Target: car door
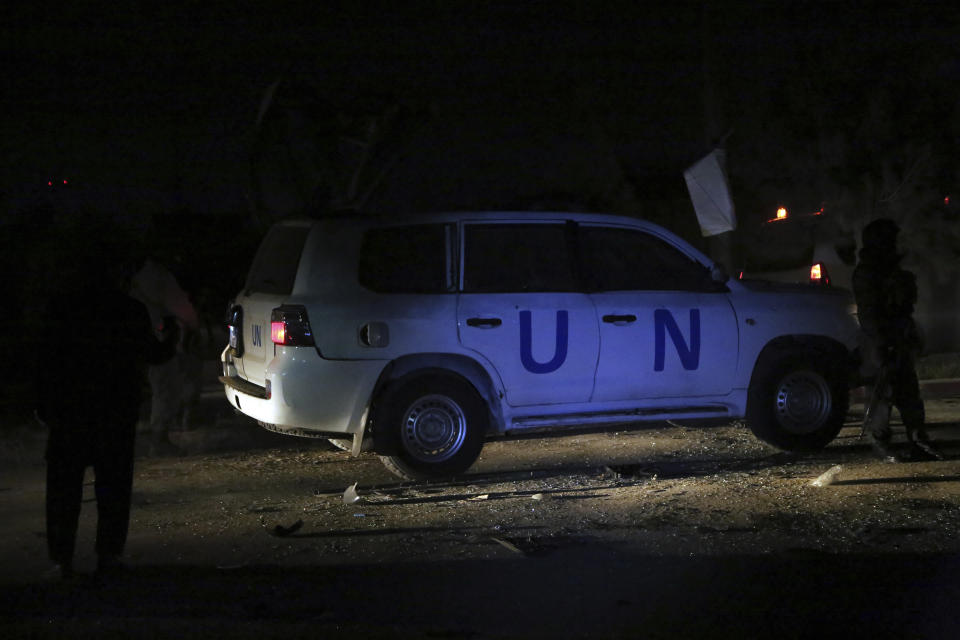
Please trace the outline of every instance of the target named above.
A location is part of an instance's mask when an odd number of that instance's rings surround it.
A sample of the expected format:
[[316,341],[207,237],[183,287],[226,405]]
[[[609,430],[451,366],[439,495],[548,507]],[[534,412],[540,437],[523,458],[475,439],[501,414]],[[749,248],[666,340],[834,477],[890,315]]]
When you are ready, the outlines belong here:
[[710,278],[709,269],[664,239],[645,230],[612,226],[585,225],[580,227],[580,244],[587,283],[598,314],[601,346],[593,398],[595,402],[724,395],[731,391],[738,355],[738,331],[735,314],[724,287]]
[[579,291],[574,278],[572,242],[573,227],[561,221],[497,222],[468,222],[463,225],[463,281],[458,303],[458,328],[461,344],[484,358],[499,373],[507,402],[513,406],[587,402],[591,397],[599,347],[599,332],[594,308],[589,296]]

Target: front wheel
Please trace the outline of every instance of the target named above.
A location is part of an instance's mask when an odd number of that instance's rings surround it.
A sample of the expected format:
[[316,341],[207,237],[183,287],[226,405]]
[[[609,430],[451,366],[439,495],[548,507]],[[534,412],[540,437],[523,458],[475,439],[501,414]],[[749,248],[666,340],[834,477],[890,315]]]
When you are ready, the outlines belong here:
[[388,392],[376,416],[374,424],[379,448],[390,453],[380,457],[385,466],[395,474],[406,479],[421,479],[452,476],[463,472],[475,462],[482,448],[487,428],[487,412],[485,404],[471,385],[459,379],[443,376],[428,376],[409,381]]
[[817,352],[782,352],[768,356],[757,367],[749,388],[746,422],[757,437],[774,446],[787,451],[809,451],[821,449],[834,439],[843,426],[849,404],[849,392],[846,382],[845,369],[841,362],[834,363],[829,355]]

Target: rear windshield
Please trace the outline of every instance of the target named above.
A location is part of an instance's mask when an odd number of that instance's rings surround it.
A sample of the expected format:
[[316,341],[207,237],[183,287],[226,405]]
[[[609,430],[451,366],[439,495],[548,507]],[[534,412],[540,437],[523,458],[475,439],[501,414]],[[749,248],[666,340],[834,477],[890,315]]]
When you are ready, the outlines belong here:
[[260,245],[247,279],[246,289],[252,292],[275,294],[288,294],[292,291],[301,253],[310,229],[308,226],[284,226],[273,226]]

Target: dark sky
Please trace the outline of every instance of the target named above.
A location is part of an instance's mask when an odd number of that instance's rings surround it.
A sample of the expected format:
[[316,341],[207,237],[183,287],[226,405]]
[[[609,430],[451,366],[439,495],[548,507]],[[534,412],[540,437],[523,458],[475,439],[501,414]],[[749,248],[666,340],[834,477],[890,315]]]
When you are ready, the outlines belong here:
[[[367,97],[388,94],[407,101],[440,106],[440,112],[476,111],[508,118],[549,105],[552,109],[588,108],[605,122],[631,165],[642,171],[677,171],[709,147],[710,129],[751,131],[737,120],[759,100],[777,100],[784,77],[806,74],[851,96],[876,78],[922,73],[956,84],[956,11],[943,4],[884,12],[850,3],[762,3],[758,8],[682,2],[649,7],[647,3],[385,2],[328,2],[301,4],[190,2],[163,3],[78,3],[60,8],[9,8],[0,29],[3,52],[3,184],[19,186],[65,175],[79,183],[172,194],[193,208],[243,207],[235,184],[244,170],[245,146],[264,88],[280,76],[309,83],[333,103],[350,106]],[[705,112],[705,88],[715,96],[713,114]]]

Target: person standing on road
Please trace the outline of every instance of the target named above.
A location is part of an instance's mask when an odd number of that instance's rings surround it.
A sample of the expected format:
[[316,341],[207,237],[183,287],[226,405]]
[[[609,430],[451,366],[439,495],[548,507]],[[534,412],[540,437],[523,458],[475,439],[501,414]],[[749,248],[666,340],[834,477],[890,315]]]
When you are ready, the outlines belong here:
[[897,240],[900,229],[893,220],[882,218],[869,223],[863,230],[859,261],[853,273],[853,288],[861,330],[862,373],[868,382],[868,403],[863,430],[869,434],[874,450],[882,457],[891,462],[901,460],[891,446],[890,405],[897,406],[903,421],[912,459],[939,459],[943,456],[931,445],[925,426],[925,413],[915,366],[915,357],[921,348],[919,335],[913,316],[917,295],[916,276],[900,266],[902,256],[898,251]]
[[85,467],[93,466],[98,515],[96,545],[98,573],[123,568],[121,559],[128,533],[132,488],[135,437],[146,365],[166,361],[174,354],[178,329],[172,327],[161,341],[155,337],[146,307],[125,292],[131,269],[122,265],[115,246],[86,246],[81,255],[71,255],[60,275],[60,289],[50,299],[43,326],[44,343],[40,349],[37,385],[37,418],[50,429],[47,446],[46,518],[48,551],[62,578],[70,577],[81,505]]
[[149,456],[177,455],[181,451],[170,439],[170,430],[186,427],[191,399],[199,394],[201,361],[190,347],[196,340],[199,323],[197,313],[188,295],[180,286],[172,272],[161,260],[150,256],[133,276],[131,284],[131,295],[146,306],[153,324],[158,333],[164,324],[164,318],[173,319],[181,327],[181,338],[178,343],[175,355],[164,363],[151,365],[148,372],[151,395]]

